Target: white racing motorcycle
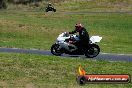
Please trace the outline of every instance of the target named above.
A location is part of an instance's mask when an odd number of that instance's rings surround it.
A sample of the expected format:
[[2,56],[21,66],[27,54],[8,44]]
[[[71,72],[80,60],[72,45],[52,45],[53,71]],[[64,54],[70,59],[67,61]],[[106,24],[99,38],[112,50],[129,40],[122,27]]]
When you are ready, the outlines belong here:
[[68,40],[71,38],[75,40],[75,41],[79,41],[79,35],[70,35],[65,32],[61,34],[60,34],[57,39],[56,43],[51,46],[51,53],[54,55],[59,56],[63,54],[63,53],[71,55],[84,55],[89,58],[91,58],[95,57],[99,54],[100,50],[99,46],[95,43],[97,43],[101,41],[102,37],[97,36],[93,36],[90,38],[89,45],[86,49],[85,47],[85,51],[84,49],[77,49],[79,48],[75,45],[71,43],[70,44]]

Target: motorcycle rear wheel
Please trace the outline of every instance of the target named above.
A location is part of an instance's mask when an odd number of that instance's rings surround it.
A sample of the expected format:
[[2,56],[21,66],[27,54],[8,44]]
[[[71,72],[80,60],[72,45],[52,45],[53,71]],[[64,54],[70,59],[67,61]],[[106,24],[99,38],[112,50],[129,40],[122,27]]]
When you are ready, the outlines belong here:
[[51,47],[51,52],[52,54],[57,56],[61,56],[62,53],[59,48],[61,46],[57,44],[53,44]]
[[95,44],[90,44],[89,47],[85,53],[85,56],[89,58],[94,58],[95,57],[99,54],[100,50],[99,46]]
[[56,12],[56,9],[53,9],[54,12]]

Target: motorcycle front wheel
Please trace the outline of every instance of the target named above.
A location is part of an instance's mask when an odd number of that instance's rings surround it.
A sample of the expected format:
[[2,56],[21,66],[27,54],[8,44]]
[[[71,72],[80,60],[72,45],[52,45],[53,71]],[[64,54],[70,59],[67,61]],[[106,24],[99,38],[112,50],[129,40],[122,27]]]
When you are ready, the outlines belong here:
[[61,56],[62,52],[60,50],[60,45],[56,44],[53,44],[51,47],[51,52],[52,54],[57,56]]
[[89,47],[85,53],[85,56],[89,58],[94,58],[95,57],[99,54],[100,50],[99,46],[95,44],[90,44]]

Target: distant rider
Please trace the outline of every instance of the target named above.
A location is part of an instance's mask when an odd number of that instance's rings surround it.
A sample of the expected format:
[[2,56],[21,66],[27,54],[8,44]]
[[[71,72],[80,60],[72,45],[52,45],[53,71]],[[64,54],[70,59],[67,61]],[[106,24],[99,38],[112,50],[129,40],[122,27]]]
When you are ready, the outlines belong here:
[[79,34],[79,38],[80,40],[76,42],[77,47],[80,48],[86,48],[88,46],[89,42],[89,34],[88,33],[81,23],[77,23],[75,26],[75,30],[71,32],[69,32],[69,34],[73,34],[78,32]]
[[50,8],[54,8],[51,3],[48,3],[48,6],[46,7]]

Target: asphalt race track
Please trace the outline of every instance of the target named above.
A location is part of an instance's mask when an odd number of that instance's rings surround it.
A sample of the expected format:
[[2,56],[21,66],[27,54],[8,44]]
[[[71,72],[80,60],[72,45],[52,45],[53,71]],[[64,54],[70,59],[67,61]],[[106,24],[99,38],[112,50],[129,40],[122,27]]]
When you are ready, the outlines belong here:
[[[111,54],[105,53],[101,53],[96,57],[91,59],[97,60],[101,60],[116,61],[123,61],[132,62],[132,55],[118,54]],[[50,51],[46,50],[38,50],[34,49],[30,50],[32,49],[28,50],[30,49],[25,49],[11,48],[0,48],[0,52],[16,53],[33,54],[46,55],[52,55]],[[73,55],[68,55],[65,54],[61,56],[64,57],[70,57],[68,58],[73,57],[86,59],[90,59],[92,58],[87,58],[83,55],[75,55],[77,56]]]

